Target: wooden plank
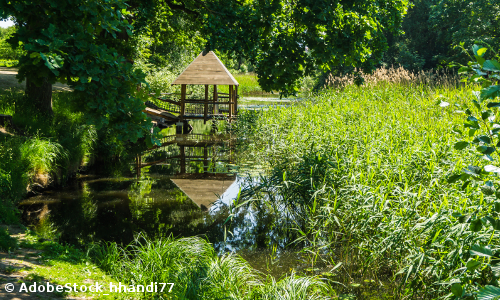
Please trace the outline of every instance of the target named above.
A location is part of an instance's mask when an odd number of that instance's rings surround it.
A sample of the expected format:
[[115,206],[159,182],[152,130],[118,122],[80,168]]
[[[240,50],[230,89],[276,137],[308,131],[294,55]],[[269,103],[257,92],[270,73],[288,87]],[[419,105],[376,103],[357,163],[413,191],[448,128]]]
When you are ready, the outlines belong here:
[[164,118],[168,120],[172,120],[177,121],[179,118],[174,115],[167,112],[154,109],[147,107],[142,111],[145,112],[147,114],[153,115],[159,117]]
[[204,172],[206,173],[208,169],[208,151],[207,147],[204,147],[204,153],[203,157],[204,167]]
[[228,80],[223,79],[221,78],[217,78],[198,77],[194,78],[190,78],[183,81],[183,84],[196,85],[206,85],[204,84],[213,85],[234,85],[234,83]]
[[186,172],[186,165],[185,152],[185,148],[184,146],[180,146],[180,160],[181,174],[185,174]]

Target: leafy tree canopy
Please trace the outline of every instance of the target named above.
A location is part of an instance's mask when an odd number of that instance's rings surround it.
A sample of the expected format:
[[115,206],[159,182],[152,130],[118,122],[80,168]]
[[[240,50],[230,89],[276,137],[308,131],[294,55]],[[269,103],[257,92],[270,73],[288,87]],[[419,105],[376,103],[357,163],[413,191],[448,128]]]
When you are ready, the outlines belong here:
[[260,0],[258,1],[236,2],[232,5],[227,5],[226,1],[215,1],[211,9],[214,13],[205,15],[205,30],[208,34],[208,46],[226,52],[241,53],[255,65],[261,87],[266,91],[277,90],[282,92],[286,95],[298,92],[300,79],[305,75],[310,75],[317,69],[328,71],[338,65],[347,65],[361,68],[370,72],[380,60],[381,56],[387,45],[383,30],[397,31],[400,25],[408,4],[406,0],[390,1],[347,1],[313,0],[283,1]]
[[133,71],[131,63],[125,59],[132,49],[126,42],[127,37],[132,35],[131,16],[124,1],[47,0],[43,1],[14,1],[0,0],[0,17],[14,16],[18,31],[9,41],[15,46],[21,41],[27,54],[20,58],[18,79],[22,80],[28,78],[40,86],[45,79],[52,83],[57,81],[66,83],[82,96],[81,108],[86,114],[88,122],[100,128],[106,127],[120,139],[135,141],[151,128],[151,123],[146,121],[145,116],[142,112],[143,104],[141,100],[132,96],[135,86],[144,80],[142,74]]
[[500,45],[500,3],[495,0],[482,0],[472,1],[450,0],[440,0],[433,6],[430,21],[435,31],[439,33],[439,38],[453,47],[449,54],[451,60],[466,62],[468,57],[462,50],[461,44],[469,50],[476,41],[490,45],[494,49],[498,49]]
[[21,42],[27,53],[20,60],[19,79],[29,78],[38,85],[47,80],[51,83],[58,81],[67,83],[83,96],[84,101],[81,105],[91,123],[100,128],[106,127],[122,139],[135,141],[151,129],[142,112],[143,104],[141,100],[133,96],[136,84],[144,81],[144,75],[132,69],[131,61],[138,36],[147,35],[153,38],[153,45],[161,45],[175,40],[177,45],[202,37],[207,41],[205,48],[243,57],[255,65],[260,84],[265,91],[278,90],[286,95],[298,92],[300,79],[305,75],[311,74],[317,69],[328,70],[339,64],[358,67],[370,71],[378,62],[387,45],[383,30],[397,31],[408,4],[408,0],[382,1],[280,0],[231,1],[223,0],[194,1],[154,0],[141,1],[111,0],[54,0],[20,1],[0,0],[0,18],[13,17],[19,29],[11,40],[13,46]]

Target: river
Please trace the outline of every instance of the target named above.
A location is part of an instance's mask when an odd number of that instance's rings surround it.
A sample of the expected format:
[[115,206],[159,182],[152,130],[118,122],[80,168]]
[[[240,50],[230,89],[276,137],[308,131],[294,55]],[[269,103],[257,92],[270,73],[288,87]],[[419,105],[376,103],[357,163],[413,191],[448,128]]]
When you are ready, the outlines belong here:
[[[238,196],[241,190],[258,182],[263,170],[261,164],[245,161],[238,137],[226,130],[227,122],[215,122],[191,121],[193,131],[185,135],[175,135],[175,128],[167,128],[162,131],[165,146],[141,153],[141,168],[137,173],[137,161],[124,161],[116,169],[103,171],[95,167],[83,172],[61,189],[47,191],[24,200],[19,205],[23,213],[23,220],[43,236],[57,239],[61,242],[80,246],[99,241],[112,241],[125,245],[133,241],[139,233],[154,238],[200,236],[211,242],[219,253],[236,252],[248,260],[253,267],[279,277],[292,269],[306,269],[309,264],[289,246],[293,241],[292,234],[274,226],[277,217],[259,205],[236,207],[239,202]],[[274,98],[250,97],[240,101],[240,109],[264,109],[271,105],[289,105],[292,101]]]

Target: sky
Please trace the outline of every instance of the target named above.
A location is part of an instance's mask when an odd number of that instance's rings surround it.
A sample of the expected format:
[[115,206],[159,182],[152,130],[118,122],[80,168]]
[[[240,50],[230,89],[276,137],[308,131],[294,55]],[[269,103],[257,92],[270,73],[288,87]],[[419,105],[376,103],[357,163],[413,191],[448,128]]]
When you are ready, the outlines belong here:
[[15,25],[14,24],[12,21],[8,20],[9,21],[0,21],[0,27],[5,28]]

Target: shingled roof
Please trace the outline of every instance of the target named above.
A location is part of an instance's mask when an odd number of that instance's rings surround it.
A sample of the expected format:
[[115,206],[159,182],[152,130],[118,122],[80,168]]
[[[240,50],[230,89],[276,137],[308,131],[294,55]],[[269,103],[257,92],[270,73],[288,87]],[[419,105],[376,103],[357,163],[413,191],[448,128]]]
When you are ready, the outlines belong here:
[[207,85],[234,85],[238,86],[239,84],[230,73],[213,51],[207,52],[204,51],[182,72],[172,84]]

